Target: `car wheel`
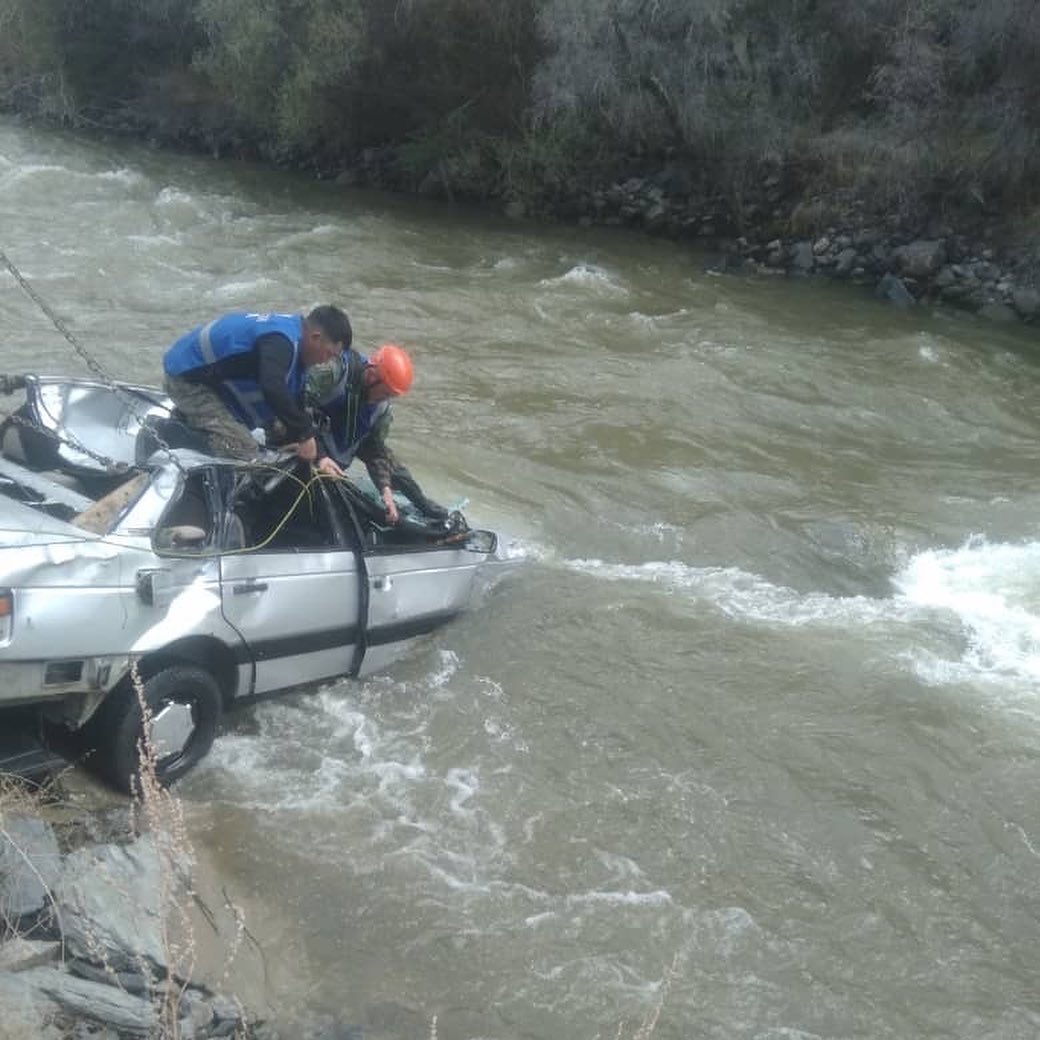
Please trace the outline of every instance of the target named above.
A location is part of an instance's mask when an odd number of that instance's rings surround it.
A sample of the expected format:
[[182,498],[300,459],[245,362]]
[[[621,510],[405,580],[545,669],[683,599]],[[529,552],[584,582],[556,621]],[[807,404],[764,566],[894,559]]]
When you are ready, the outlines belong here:
[[[160,785],[167,786],[185,774],[208,753],[215,737],[222,712],[222,701],[219,687],[211,675],[197,666],[176,665],[161,670],[142,682],[143,698],[151,713],[151,735],[156,755],[155,772]],[[128,678],[113,691],[89,724],[91,743],[95,749],[88,762],[93,770],[125,792],[132,792],[140,772],[139,742],[143,734],[143,714],[140,700],[132,682]]]

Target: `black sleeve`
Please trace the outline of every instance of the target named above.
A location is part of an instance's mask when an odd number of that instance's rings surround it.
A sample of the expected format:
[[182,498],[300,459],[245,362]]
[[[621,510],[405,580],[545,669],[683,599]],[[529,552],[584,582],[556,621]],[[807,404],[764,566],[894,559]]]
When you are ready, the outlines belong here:
[[257,358],[257,378],[263,396],[278,418],[285,424],[289,441],[302,441],[314,436],[315,431],[309,415],[298,400],[291,393],[287,384],[287,376],[292,362],[293,346],[287,337],[279,333],[268,333],[258,338],[254,347]]

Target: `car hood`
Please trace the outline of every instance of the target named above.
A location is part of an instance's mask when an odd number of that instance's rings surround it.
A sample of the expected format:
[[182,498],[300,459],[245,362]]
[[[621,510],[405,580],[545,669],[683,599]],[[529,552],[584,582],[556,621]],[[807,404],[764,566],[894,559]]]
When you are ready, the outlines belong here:
[[95,541],[99,537],[69,523],[40,512],[33,508],[0,495],[0,548],[17,548],[73,542]]
[[11,501],[0,496],[0,588],[59,587],[94,588],[124,586],[133,582],[135,569],[155,560],[149,548],[128,541],[99,536]]

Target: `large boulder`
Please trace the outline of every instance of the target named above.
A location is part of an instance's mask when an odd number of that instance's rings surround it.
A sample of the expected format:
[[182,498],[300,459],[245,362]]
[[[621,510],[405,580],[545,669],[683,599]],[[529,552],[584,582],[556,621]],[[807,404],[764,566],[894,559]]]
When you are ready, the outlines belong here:
[[939,271],[946,261],[946,245],[944,240],[917,240],[893,250],[892,254],[900,274],[913,279],[927,279]]
[[77,850],[67,857],[58,892],[58,901],[68,956],[104,964],[116,972],[140,970],[143,960],[157,966],[165,966],[166,958],[161,941],[160,896],[163,888],[158,854],[150,841],[142,839],[127,846],[104,845]]

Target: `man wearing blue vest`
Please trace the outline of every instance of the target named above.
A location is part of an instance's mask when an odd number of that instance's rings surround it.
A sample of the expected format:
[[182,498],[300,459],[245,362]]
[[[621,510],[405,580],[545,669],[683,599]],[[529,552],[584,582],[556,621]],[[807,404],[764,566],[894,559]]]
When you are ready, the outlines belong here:
[[301,400],[305,370],[340,357],[350,346],[353,334],[346,313],[333,305],[322,305],[307,314],[257,313],[232,312],[195,328],[172,345],[164,355],[165,389],[190,426],[204,436],[210,454],[252,461],[260,449],[250,431],[279,423],[301,459],[317,463],[320,454],[312,421]]

